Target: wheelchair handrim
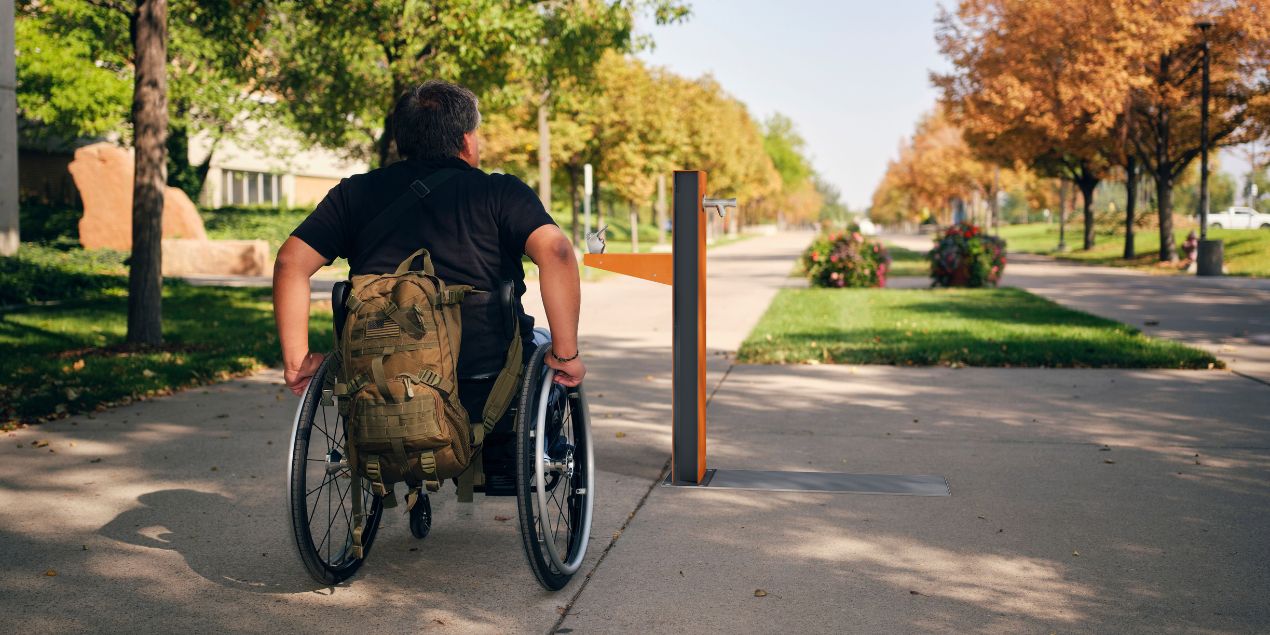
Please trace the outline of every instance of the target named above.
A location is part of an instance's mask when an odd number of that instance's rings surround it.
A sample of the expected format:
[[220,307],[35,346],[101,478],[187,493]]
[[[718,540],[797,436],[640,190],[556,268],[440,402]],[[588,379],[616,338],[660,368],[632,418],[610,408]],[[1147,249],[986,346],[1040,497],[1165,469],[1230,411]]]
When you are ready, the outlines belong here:
[[[591,434],[585,411],[582,415],[583,437],[581,441],[585,448],[586,491],[583,495],[583,506],[579,541],[575,552],[569,562],[564,562],[558,550],[553,536],[542,536],[542,541],[553,564],[562,575],[572,575],[580,568],[588,547],[594,500],[594,464]],[[540,398],[535,415],[534,470],[536,496],[544,535],[547,530],[546,522],[543,516],[548,508],[548,494],[546,486],[545,451],[547,394],[549,394],[555,373],[550,367],[545,367],[540,388]],[[581,396],[581,386],[575,388],[579,393],[578,401],[585,410],[585,400]],[[569,397],[566,396],[565,408],[570,408]],[[567,487],[572,488],[574,483],[564,482]]]

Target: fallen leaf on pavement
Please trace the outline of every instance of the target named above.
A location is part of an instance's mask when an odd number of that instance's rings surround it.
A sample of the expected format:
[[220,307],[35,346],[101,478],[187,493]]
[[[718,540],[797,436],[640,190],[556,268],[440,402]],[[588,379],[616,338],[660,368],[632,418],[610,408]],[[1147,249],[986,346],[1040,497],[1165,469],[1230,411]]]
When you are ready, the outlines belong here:
[[45,440],[38,440],[33,443],[34,447],[39,448],[45,447],[49,445],[49,441]]
[[1075,549],[1072,553],[1072,556],[1077,557],[1081,556],[1079,555],[1081,554],[1077,551]]
[[510,516],[497,515],[493,517],[497,521],[504,522],[512,519],[511,518]]
[[768,595],[767,591],[766,591],[762,589],[756,589],[754,592],[754,596],[757,597],[765,597]]
[[626,433],[621,431],[617,431],[615,434],[616,439],[617,438],[624,438],[626,435]]
[[915,595],[924,596],[925,594],[915,590],[911,590],[908,592],[912,595]]
[[1115,461],[1113,460],[1104,460],[1104,463],[1107,464],[1115,464]]
[[43,573],[47,577],[53,577],[58,575],[57,571],[53,569],[48,569]]

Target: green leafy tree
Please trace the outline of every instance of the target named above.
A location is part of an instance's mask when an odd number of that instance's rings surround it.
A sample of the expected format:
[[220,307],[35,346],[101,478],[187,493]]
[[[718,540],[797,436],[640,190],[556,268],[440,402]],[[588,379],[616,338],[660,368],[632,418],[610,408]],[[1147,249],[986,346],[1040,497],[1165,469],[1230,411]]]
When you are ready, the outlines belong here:
[[847,221],[851,213],[847,205],[841,198],[841,193],[838,187],[818,175],[813,176],[816,190],[824,200],[818,218],[823,222],[830,222],[842,224]]
[[442,79],[468,86],[488,103],[507,106],[521,96],[517,73],[525,69],[522,57],[535,55],[540,17],[537,4],[504,0],[440,0],[432,3],[406,0],[298,0],[279,3],[279,13],[287,18],[273,21],[268,55],[263,56],[272,89],[279,93],[294,127],[311,141],[386,165],[397,158],[393,135],[392,109],[399,94],[426,79]]
[[[27,140],[64,141],[115,134],[126,143],[133,137],[128,111],[134,77],[132,39],[133,4],[120,0],[29,0],[19,3],[16,24],[19,114],[30,124],[23,131]],[[248,61],[259,51],[259,37],[266,15],[267,0],[179,0],[173,3],[167,23],[167,61],[169,129],[166,139],[167,184],[179,187],[192,197],[199,195],[211,158],[210,152],[200,165],[190,165],[188,150],[190,137],[200,134],[208,135],[213,147],[245,118],[265,115],[266,102],[259,98],[258,86]]]
[[795,189],[812,176],[812,168],[806,156],[805,140],[799,135],[792,120],[786,116],[776,112],[763,123],[763,143],[765,151],[772,161],[781,178],[783,186],[788,189]]
[[67,141],[82,137],[94,137],[121,130],[129,117],[132,67],[90,29],[60,31],[52,15],[27,8],[25,12],[20,9],[15,25],[18,114],[27,124],[23,131],[24,139],[41,142]]

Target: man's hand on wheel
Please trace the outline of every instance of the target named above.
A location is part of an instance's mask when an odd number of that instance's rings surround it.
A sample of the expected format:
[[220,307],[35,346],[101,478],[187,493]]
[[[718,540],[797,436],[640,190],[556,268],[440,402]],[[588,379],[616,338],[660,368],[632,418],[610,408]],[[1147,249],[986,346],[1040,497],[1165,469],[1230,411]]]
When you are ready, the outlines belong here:
[[284,369],[284,382],[295,395],[299,396],[303,394],[309,383],[323,361],[324,355],[318,353],[308,352],[297,369]]
[[580,385],[586,373],[586,367],[579,357],[573,359],[567,362],[559,362],[552,353],[549,351],[545,358],[547,365],[557,371],[554,377],[553,381],[568,387],[575,387]]

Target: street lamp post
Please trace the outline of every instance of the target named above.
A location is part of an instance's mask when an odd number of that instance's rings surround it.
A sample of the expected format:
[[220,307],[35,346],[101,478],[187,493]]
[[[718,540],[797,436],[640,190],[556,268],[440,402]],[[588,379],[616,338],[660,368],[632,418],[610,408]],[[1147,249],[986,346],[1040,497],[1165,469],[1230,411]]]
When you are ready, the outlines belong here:
[[1222,240],[1209,240],[1207,236],[1207,222],[1210,204],[1208,181],[1209,181],[1209,139],[1208,122],[1210,91],[1210,47],[1208,39],[1208,32],[1214,24],[1209,19],[1195,23],[1203,35],[1202,48],[1201,131],[1201,154],[1200,197],[1198,214],[1200,221],[1200,237],[1197,256],[1197,276],[1222,276],[1223,246]]

